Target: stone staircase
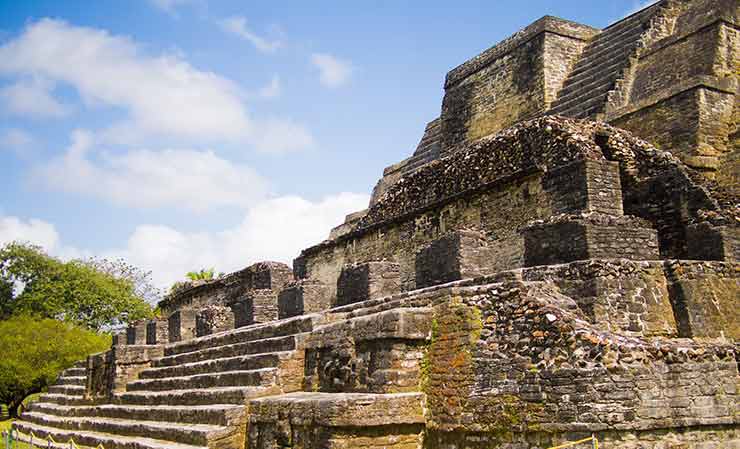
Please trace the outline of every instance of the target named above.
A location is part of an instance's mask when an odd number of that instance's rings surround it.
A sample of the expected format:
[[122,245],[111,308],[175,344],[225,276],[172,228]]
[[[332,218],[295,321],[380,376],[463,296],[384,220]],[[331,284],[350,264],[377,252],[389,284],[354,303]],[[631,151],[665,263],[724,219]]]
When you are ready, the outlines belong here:
[[[165,346],[164,356],[151,362],[151,366],[140,372],[138,378],[127,383],[124,391],[114,393],[107,403],[95,403],[85,397],[85,368],[80,364],[63,372],[54,386],[26,411],[14,427],[27,436],[32,432],[38,437],[52,436],[56,441],[67,442],[71,437],[79,445],[93,447],[101,444],[107,449],[124,448],[128,449],[161,448],[193,449],[198,448],[242,448],[244,436],[240,431],[245,419],[245,406],[247,399],[284,392],[288,370],[285,366],[297,352],[302,335],[312,330],[318,316],[303,316],[269,323],[239,328]],[[293,384],[287,390],[299,388]]]
[[630,57],[636,49],[642,35],[660,4],[656,4],[624,19],[606,28],[599,34],[594,37],[584,50],[581,57],[564,83],[548,113],[578,118],[597,118],[604,110],[608,94],[612,90],[630,61]]
[[425,419],[425,395],[421,390],[422,367],[425,348],[431,333],[431,295],[397,294],[353,303],[324,311],[325,323],[315,327],[305,341],[305,362],[303,391],[263,397],[250,401],[248,447],[262,449],[273,447],[381,447],[399,449],[418,449],[421,445]]
[[403,175],[410,173],[416,170],[420,167],[440,157],[441,147],[440,137],[441,131],[440,119],[436,118],[427,124],[423,135],[413,155],[407,160],[405,165],[401,169]]

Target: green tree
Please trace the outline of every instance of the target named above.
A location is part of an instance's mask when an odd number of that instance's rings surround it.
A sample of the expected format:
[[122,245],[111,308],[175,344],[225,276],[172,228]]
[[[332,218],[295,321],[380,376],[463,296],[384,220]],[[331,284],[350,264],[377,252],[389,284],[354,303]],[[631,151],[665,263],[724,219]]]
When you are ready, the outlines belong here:
[[44,253],[40,247],[21,243],[13,242],[0,249],[0,283],[11,286],[11,294],[3,294],[0,288],[0,319],[20,313],[25,313],[72,322],[96,330],[108,327],[123,325],[133,321],[151,316],[151,307],[141,298],[136,295],[135,287],[131,279],[114,275],[101,271],[88,262],[76,260],[63,262]]
[[11,417],[17,417],[18,407],[28,395],[42,391],[55,380],[59,373],[90,354],[106,350],[110,345],[110,337],[86,330],[69,323],[65,323],[52,319],[35,317],[28,315],[17,315],[0,322],[0,347],[2,351],[0,358],[0,402],[7,405]]
[[192,281],[203,280],[213,280],[216,276],[215,269],[211,268],[207,269],[204,268],[200,270],[188,272],[186,275],[187,278]]

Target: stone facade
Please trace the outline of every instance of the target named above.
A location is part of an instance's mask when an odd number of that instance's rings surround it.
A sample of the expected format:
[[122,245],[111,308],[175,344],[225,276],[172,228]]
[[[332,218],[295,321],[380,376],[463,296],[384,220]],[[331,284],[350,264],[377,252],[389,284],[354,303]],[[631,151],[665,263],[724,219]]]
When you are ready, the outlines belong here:
[[602,447],[622,449],[707,449],[740,447],[738,344],[740,337],[740,203],[737,190],[737,3],[727,0],[662,0],[602,30],[547,16],[448,73],[440,117],[429,123],[414,155],[386,170],[366,210],[351,214],[322,242],[301,252],[292,265],[265,261],[215,280],[184,288],[160,303],[164,317],[135,323],[114,337],[112,349],[65,370],[49,391],[13,424],[20,432],[109,449],[272,449],[276,448],[544,449],[594,434]]

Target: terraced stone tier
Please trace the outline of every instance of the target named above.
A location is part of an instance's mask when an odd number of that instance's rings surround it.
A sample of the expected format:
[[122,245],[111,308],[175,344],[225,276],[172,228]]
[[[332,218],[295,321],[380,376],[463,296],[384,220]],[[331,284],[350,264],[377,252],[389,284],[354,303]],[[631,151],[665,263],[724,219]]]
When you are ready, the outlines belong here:
[[179,423],[202,424],[207,424],[219,426],[225,426],[231,424],[243,415],[244,409],[243,405],[231,404],[192,405],[183,406],[171,405],[131,405],[109,404],[78,406],[67,406],[50,403],[44,403],[36,402],[31,405],[30,410],[44,414],[71,417],[99,417],[116,418],[132,420],[147,420],[156,415],[158,421]]
[[299,333],[308,332],[313,328],[314,320],[318,318],[317,316],[303,316],[254,326],[250,326],[222,332],[169,345],[165,349],[165,356],[169,356],[202,350],[208,348],[265,339],[291,335]]
[[603,111],[609,91],[613,89],[617,80],[629,63],[629,59],[636,48],[646,28],[646,24],[655,9],[648,8],[605,29],[588,44],[579,60],[558,94],[558,98],[553,102],[550,113],[579,118],[592,117]]
[[[100,432],[60,429],[41,425],[25,421],[16,421],[13,426],[24,434],[29,435],[32,431],[37,437],[46,438],[52,436],[56,441],[65,442],[72,439],[79,445],[90,447],[95,447],[102,444],[106,449],[206,449],[206,447],[193,445],[176,443],[155,439],[140,437],[123,436]],[[55,447],[68,449],[69,444],[60,444]]]
[[186,363],[170,366],[163,366],[150,368],[145,370],[139,374],[139,379],[157,379],[171,377],[175,377],[218,372],[252,370],[277,366],[281,358],[286,358],[290,356],[290,352],[285,351],[271,353],[247,355],[209,359],[203,361]]
[[112,400],[113,404],[126,405],[197,405],[220,404],[244,404],[247,399],[258,396],[267,395],[272,389],[268,387],[256,387],[233,386],[229,387],[190,389],[181,389],[165,391],[129,391],[115,394]]
[[201,374],[190,376],[172,377],[164,378],[139,380],[127,383],[127,391],[167,391],[175,389],[200,389],[212,387],[233,386],[266,386],[272,384],[276,379],[277,369],[273,368],[263,368],[261,369],[242,371],[231,371]]
[[79,431],[90,431],[142,438],[149,438],[199,446],[206,446],[210,440],[219,439],[229,435],[233,430],[226,427],[206,424],[188,424],[168,422],[134,420],[106,417],[74,417],[58,416],[36,412],[28,412],[23,415],[24,421],[48,428]]
[[425,400],[424,394],[420,392],[383,394],[298,392],[256,399],[250,402],[250,422],[259,422],[272,421],[287,416],[295,425],[309,423],[331,427],[376,426],[391,424],[412,424],[425,422],[424,413]]
[[155,359],[152,364],[155,367],[168,367],[190,363],[237,356],[244,355],[274,353],[294,350],[296,346],[296,336],[292,335],[278,337],[210,347],[203,349],[186,352],[164,357],[159,359]]

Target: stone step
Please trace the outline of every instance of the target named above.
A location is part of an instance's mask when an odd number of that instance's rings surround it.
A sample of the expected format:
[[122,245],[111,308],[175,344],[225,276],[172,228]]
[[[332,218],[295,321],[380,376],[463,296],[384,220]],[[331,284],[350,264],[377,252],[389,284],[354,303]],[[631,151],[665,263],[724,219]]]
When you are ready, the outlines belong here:
[[552,109],[554,110],[567,109],[576,104],[581,103],[610,91],[614,86],[615,80],[608,77],[601,80],[596,80],[593,84],[558,98],[553,104]]
[[291,335],[289,336],[277,337],[213,347],[155,359],[152,363],[153,367],[158,367],[171,366],[214,359],[231,357],[242,355],[288,351],[295,349],[296,345],[295,336]]
[[77,385],[53,385],[48,387],[48,392],[52,394],[78,395],[80,396],[84,394],[85,390],[85,386]]
[[274,353],[247,355],[223,358],[219,358],[171,366],[149,368],[139,373],[139,379],[152,379],[193,375],[216,372],[243,370],[252,370],[277,366],[281,358],[289,356],[291,352],[278,352]]
[[265,386],[275,383],[278,369],[274,368],[263,368],[254,370],[219,372],[186,376],[138,380],[127,383],[126,388],[127,391],[164,391],[176,389],[190,389],[233,386]]
[[581,59],[578,64],[592,64],[596,62],[601,61],[616,50],[628,46],[633,46],[645,30],[640,24],[638,24],[617,35],[607,34],[601,34],[602,38],[597,41],[593,41],[585,48]]
[[[75,443],[92,448],[101,445],[106,449],[207,449],[207,446],[200,446],[177,443],[149,438],[124,436],[92,431],[76,431],[40,425],[26,421],[15,421],[13,426],[25,434],[29,434],[32,432],[39,437],[53,437],[56,441],[63,442],[68,442],[71,438]],[[67,443],[66,448],[70,447]]]
[[607,78],[614,78],[620,76],[624,67],[626,67],[629,63],[628,59],[613,61],[611,64],[597,67],[593,67],[591,72],[586,75],[568,79],[563,88],[558,93],[559,98],[560,98],[574,91],[578,90],[595,82],[596,81],[602,81]]
[[292,418],[310,425],[353,428],[358,427],[410,424],[424,424],[425,394],[416,392],[409,393],[374,394],[363,393],[297,392],[255,399],[250,402],[250,424],[274,422],[277,415],[274,411],[279,410],[290,420]]
[[555,114],[581,119],[588,118],[601,111],[602,111],[607,98],[608,91],[600,95],[586,99],[580,99],[577,101],[573,101],[566,107],[553,108],[548,112],[551,114]]
[[71,417],[100,417],[119,418],[133,420],[148,420],[155,416],[158,421],[197,424],[207,424],[223,426],[232,424],[236,420],[245,412],[245,406],[234,404],[190,405],[186,406],[168,405],[129,405],[107,404],[83,406],[65,406],[52,403],[35,402],[31,404],[29,410],[52,415]]
[[59,377],[56,381],[56,385],[70,385],[85,386],[86,382],[86,376],[65,376],[63,377]]
[[246,342],[296,334],[306,332],[310,332],[313,327],[313,321],[317,316],[300,316],[263,324],[254,325],[238,328],[168,345],[165,348],[165,356],[169,356],[237,343]]
[[574,77],[582,77],[595,67],[600,67],[611,64],[614,60],[626,60],[629,55],[633,52],[637,44],[641,34],[637,34],[632,40],[620,42],[607,50],[592,56],[584,55],[569,76]]
[[118,405],[200,405],[223,404],[234,404],[243,405],[247,399],[273,393],[278,390],[273,387],[221,387],[219,388],[184,389],[164,391],[131,391],[114,394],[112,402]]
[[40,401],[46,402],[50,402],[63,405],[72,405],[83,404],[88,401],[81,395],[73,395],[50,393],[45,393],[47,394],[42,394],[39,398]]
[[69,368],[62,371],[61,376],[69,377],[84,376],[86,375],[86,370],[84,367],[80,368],[80,367],[75,368],[73,367],[74,368]]
[[76,431],[93,431],[133,437],[145,437],[187,444],[206,446],[210,440],[222,438],[234,430],[225,427],[205,424],[193,424],[151,421],[134,420],[106,417],[71,417],[50,415],[38,412],[28,412],[23,414],[23,420],[43,426]]

